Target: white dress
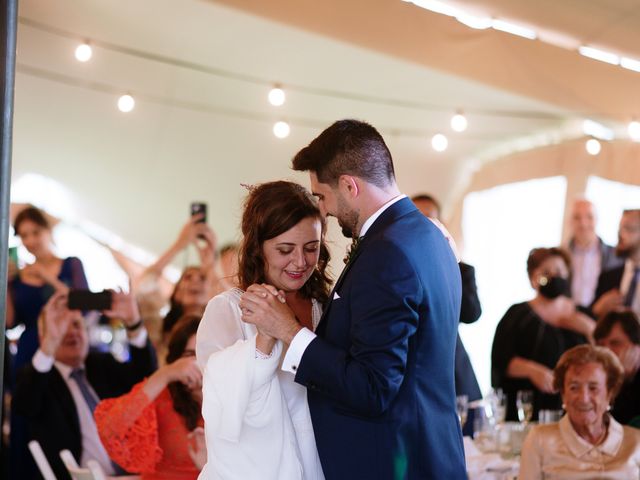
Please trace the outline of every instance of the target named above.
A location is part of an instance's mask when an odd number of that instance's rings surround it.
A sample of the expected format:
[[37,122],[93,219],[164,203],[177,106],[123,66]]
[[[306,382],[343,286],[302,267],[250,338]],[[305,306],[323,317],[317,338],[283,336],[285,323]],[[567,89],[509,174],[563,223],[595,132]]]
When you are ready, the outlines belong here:
[[[242,322],[239,302],[243,292],[238,289],[231,289],[213,298],[208,304],[197,333],[196,350],[197,360],[203,371],[203,413],[208,460],[198,479],[253,480],[325,480],[318,455],[304,386],[295,383],[293,375],[279,368],[283,351],[283,343],[277,342],[272,355],[268,359],[256,358],[255,347],[256,331],[255,326]],[[319,303],[312,301],[312,319],[314,330],[322,313]]]

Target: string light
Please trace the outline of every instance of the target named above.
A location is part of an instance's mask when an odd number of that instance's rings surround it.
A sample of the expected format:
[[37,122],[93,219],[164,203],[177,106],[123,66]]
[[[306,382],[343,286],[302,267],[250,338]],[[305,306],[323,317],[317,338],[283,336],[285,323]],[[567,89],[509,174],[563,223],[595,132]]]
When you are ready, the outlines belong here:
[[442,152],[446,150],[448,146],[448,140],[446,136],[440,133],[438,133],[433,136],[431,140],[431,144],[433,149],[438,152]]
[[459,112],[452,117],[450,124],[452,129],[457,132],[461,132],[465,131],[468,125],[467,119],[463,114]]
[[599,154],[601,150],[601,146],[600,142],[596,139],[592,138],[586,141],[586,149],[589,154],[594,156]]
[[283,89],[279,87],[275,87],[270,90],[268,95],[268,99],[271,105],[276,106],[280,106],[284,104],[286,99],[285,93]]
[[631,139],[636,142],[640,142],[640,122],[633,120],[628,125],[628,132]]
[[75,57],[78,61],[82,62],[86,62],[90,60],[92,56],[92,49],[90,45],[86,43],[79,45],[75,50]]
[[118,109],[122,112],[126,113],[130,112],[134,109],[135,105],[135,100],[130,94],[126,94],[121,96],[118,100]]
[[288,123],[283,121],[279,121],[275,123],[273,127],[273,131],[274,135],[278,138],[283,139],[289,136],[290,132],[290,127]]

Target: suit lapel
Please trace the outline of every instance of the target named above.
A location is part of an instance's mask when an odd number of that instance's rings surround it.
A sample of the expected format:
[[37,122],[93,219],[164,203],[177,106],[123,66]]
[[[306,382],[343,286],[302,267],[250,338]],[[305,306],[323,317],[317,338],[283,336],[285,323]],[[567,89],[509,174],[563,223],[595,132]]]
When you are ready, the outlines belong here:
[[385,230],[391,224],[401,217],[417,209],[411,200],[407,198],[403,198],[390,206],[375,220],[364,236],[350,260],[344,267],[333,288],[323,309],[323,313],[315,333],[322,335],[326,326],[325,320],[328,316],[336,293],[340,288],[347,274],[356,261],[367,244],[379,233]]

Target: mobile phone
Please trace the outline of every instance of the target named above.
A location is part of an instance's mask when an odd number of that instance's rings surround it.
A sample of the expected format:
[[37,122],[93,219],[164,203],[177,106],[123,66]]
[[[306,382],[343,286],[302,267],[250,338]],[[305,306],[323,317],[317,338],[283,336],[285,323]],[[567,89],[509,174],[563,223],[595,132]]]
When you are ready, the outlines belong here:
[[67,306],[71,310],[97,310],[99,311],[111,309],[112,303],[112,291],[92,292],[88,290],[76,289],[69,290]]
[[206,219],[207,213],[207,204],[203,202],[192,202],[190,206],[190,211],[191,217],[202,213],[202,217],[198,221],[198,223],[206,223],[207,217]]

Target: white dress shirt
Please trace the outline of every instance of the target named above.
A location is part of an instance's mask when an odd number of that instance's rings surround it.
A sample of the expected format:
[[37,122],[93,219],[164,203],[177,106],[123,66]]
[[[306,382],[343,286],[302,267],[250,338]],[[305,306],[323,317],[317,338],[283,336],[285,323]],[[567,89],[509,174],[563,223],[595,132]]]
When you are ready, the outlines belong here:
[[[295,374],[305,351],[308,346],[317,336],[307,328],[302,328],[294,337],[284,358],[282,364],[282,370]],[[392,205],[406,197],[406,195],[401,194],[388,201],[368,218],[364,223],[361,229],[359,237],[363,237],[371,226],[378,218],[382,213]]]
[[571,251],[571,262],[572,266],[571,283],[572,297],[577,304],[583,306],[588,306],[593,302],[599,275],[601,271],[601,254],[599,241],[595,241],[590,247],[584,248],[574,245]]
[[575,431],[567,415],[557,423],[540,425],[533,428],[527,436],[523,444],[519,476],[519,480],[589,480],[596,479],[627,480],[640,478],[640,430],[620,424],[610,416],[607,436],[601,444],[595,446],[580,437]]

